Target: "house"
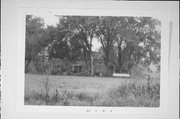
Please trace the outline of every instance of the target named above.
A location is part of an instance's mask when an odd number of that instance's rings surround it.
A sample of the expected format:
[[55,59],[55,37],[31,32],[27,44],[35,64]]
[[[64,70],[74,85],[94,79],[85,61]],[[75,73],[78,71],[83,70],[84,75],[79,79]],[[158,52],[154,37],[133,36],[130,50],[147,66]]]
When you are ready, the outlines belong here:
[[[100,76],[105,75],[107,71],[106,70],[106,66],[104,65],[104,61],[102,55],[100,55],[97,53],[93,53],[93,74],[96,75]],[[84,61],[78,61],[70,65],[70,72],[74,73],[72,74],[78,74],[80,75],[83,74],[81,75],[86,74],[90,74],[89,68],[88,67]]]
[[81,74],[85,72],[86,72],[87,69],[86,66],[85,62],[81,61],[76,61],[78,62],[74,63],[71,64],[69,70],[70,68],[70,72],[72,72],[74,74]]

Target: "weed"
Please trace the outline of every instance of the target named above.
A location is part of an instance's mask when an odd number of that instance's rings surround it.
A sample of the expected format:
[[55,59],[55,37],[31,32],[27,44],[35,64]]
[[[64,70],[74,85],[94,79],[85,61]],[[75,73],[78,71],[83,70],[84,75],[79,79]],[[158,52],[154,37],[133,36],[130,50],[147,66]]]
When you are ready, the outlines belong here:
[[[94,86],[94,82],[98,85],[94,89],[88,90],[84,90],[84,88],[80,88],[81,80],[77,79],[78,80],[68,80],[68,78],[66,83],[61,82],[57,82],[55,86],[52,82],[53,81],[59,81],[59,77],[58,76],[58,80],[48,80],[52,78],[52,76],[48,77],[44,76],[46,77],[42,77],[44,85],[39,85],[38,83],[33,85],[34,87],[29,89],[29,88],[30,87],[26,88],[25,99],[25,104],[30,105],[51,105],[72,106],[111,106],[116,107],[114,106],[121,107],[158,107],[160,102],[160,83],[158,82],[151,83],[151,81],[148,85],[146,81],[141,83],[134,81],[124,82],[118,86],[119,85],[114,85],[114,88],[108,87],[110,83],[105,83],[104,84],[105,80],[101,81],[103,79],[96,80],[92,78],[94,81],[90,80],[86,79],[87,83],[85,83],[83,78],[83,85],[87,85],[87,88],[92,87]],[[108,81],[114,84],[121,81],[112,82],[116,79],[113,79],[113,81],[110,81],[110,77]],[[79,88],[75,89],[71,87],[76,87],[74,86],[78,87]],[[43,88],[38,89],[37,86]],[[74,81],[73,84],[69,81]],[[58,86],[63,83],[63,86]],[[78,85],[73,85],[77,83],[78,81]],[[106,86],[109,88],[102,88]],[[69,85],[67,87],[67,84],[71,84]]]
[[102,105],[117,106],[122,106],[143,107],[158,107],[159,105],[160,93],[160,89],[159,84],[152,85],[146,86],[148,85],[137,86],[133,83],[131,84],[123,85],[111,90],[109,93],[109,97],[111,97],[106,99],[109,99],[103,102],[102,101]]

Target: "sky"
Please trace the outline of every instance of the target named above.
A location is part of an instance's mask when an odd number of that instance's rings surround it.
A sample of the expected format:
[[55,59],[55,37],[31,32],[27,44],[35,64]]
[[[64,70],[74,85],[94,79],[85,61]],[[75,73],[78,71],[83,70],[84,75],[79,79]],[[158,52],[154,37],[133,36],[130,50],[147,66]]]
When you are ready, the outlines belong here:
[[[44,22],[46,26],[49,25],[57,26],[55,25],[57,24],[59,20],[57,19],[59,18],[53,15],[47,15],[49,14],[45,15],[38,15],[38,17],[40,17],[44,19]],[[93,45],[92,48],[93,51],[97,51],[101,46],[100,42],[96,39],[93,39],[92,44]]]
[[40,17],[44,19],[45,25],[51,25],[56,26],[56,25],[58,22],[58,17],[57,17],[53,15],[38,15],[38,17]]

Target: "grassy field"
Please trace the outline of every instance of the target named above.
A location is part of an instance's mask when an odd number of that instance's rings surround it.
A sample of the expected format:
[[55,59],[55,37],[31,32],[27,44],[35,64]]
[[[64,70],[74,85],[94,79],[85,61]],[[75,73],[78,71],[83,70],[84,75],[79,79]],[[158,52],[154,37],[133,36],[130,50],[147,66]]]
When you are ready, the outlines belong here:
[[49,80],[48,87],[49,89],[47,98],[46,92],[47,86],[45,89],[45,81],[48,77],[46,75],[42,75],[26,74],[25,77],[25,105],[52,105],[75,106],[120,106],[143,107],[159,107],[159,98],[160,93],[159,80],[157,79],[152,79],[150,86],[147,86],[147,81],[143,79],[127,78],[100,77],[91,77],[69,76],[48,76]]

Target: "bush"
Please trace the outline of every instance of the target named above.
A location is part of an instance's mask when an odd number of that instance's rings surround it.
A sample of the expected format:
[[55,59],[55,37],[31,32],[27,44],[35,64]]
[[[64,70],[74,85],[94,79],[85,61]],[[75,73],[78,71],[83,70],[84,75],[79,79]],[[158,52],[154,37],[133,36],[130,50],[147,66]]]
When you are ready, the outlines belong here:
[[58,58],[52,58],[48,61],[49,60],[43,60],[41,56],[38,57],[37,56],[35,60],[30,62],[28,66],[25,67],[25,71],[26,73],[41,74],[45,74],[60,75],[65,75],[69,74],[68,68],[69,66],[69,62],[67,61],[62,60]]
[[131,71],[131,77],[138,78],[145,78],[145,72],[144,74],[145,68],[143,66],[139,65],[134,65]]
[[28,66],[25,67],[25,73],[31,73],[36,74],[37,72],[36,66],[34,62],[32,61],[31,61]]
[[130,84],[120,86],[114,89],[112,89],[109,93],[109,97],[107,102],[107,100],[103,102],[102,101],[103,105],[118,106],[129,106],[134,107],[157,107],[159,106],[160,94],[160,85],[158,84],[148,86],[146,85],[139,86],[141,85],[136,86],[134,83],[130,83]]
[[54,75],[64,75],[68,73],[68,62],[62,60],[57,58],[53,58],[49,61],[50,63],[51,65],[52,63],[53,69],[52,67],[51,74]]
[[79,75],[82,76],[91,76],[90,72],[86,71],[81,72]]

